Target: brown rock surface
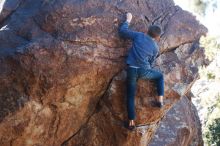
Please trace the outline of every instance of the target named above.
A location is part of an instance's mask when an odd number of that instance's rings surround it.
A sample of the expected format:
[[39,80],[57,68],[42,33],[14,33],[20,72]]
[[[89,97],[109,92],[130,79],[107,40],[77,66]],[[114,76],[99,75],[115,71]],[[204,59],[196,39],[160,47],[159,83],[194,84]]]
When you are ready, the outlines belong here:
[[174,105],[169,111],[161,122],[160,125],[155,134],[149,145],[150,146],[199,146],[203,146],[202,136],[201,131],[201,126],[197,111],[195,107],[187,97],[184,97]]
[[[154,135],[159,123],[166,113],[190,88],[197,76],[198,66],[205,64],[203,49],[199,47],[198,42],[201,35],[206,33],[206,28],[198,23],[191,14],[174,5],[172,0],[145,1],[141,0],[108,0],[104,1],[90,0],[85,1],[79,0],[6,0],[0,2],[3,7],[0,14],[0,122],[0,146],[28,146],[91,145],[147,145]],[[133,12],[134,18],[131,27],[139,31],[146,31],[147,26],[153,23],[161,25],[164,31],[160,44],[161,53],[157,60],[156,68],[160,68],[165,75],[166,106],[160,110],[152,107],[150,103],[155,95],[154,87],[151,82],[139,81],[136,100],[137,118],[137,123],[141,125],[136,132],[131,133],[122,127],[122,122],[126,119],[125,98],[125,81],[126,77],[124,61],[129,47],[129,41],[120,39],[117,32],[119,25],[123,20],[123,14],[127,11]]]

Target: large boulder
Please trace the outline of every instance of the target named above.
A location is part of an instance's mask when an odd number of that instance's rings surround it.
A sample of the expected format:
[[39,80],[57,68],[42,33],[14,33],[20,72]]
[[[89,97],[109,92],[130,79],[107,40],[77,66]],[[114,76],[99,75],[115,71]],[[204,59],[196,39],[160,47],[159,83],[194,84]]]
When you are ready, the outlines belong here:
[[201,126],[197,111],[195,107],[192,103],[188,98],[184,96],[173,106],[165,116],[163,120],[161,121],[160,126],[157,130],[154,136],[149,145],[150,146],[199,146],[203,146],[203,144]]
[[[175,5],[172,0],[110,0],[101,1],[93,0],[6,0],[0,1],[2,8],[0,15],[0,109],[0,145],[7,146],[45,146],[74,145],[147,145],[152,138],[161,120],[170,108],[188,92],[197,77],[199,66],[206,64],[203,49],[199,47],[199,38],[206,33],[207,29],[196,20],[194,16]],[[123,122],[127,117],[125,105],[126,90],[125,86],[126,76],[126,68],[125,59],[131,42],[121,39],[118,34],[118,28],[124,19],[124,13],[128,11],[135,15],[130,28],[140,31],[146,32],[148,26],[152,24],[160,24],[164,30],[160,43],[160,55],[157,59],[155,67],[163,72],[165,76],[165,90],[166,104],[161,110],[150,105],[155,96],[154,82],[139,80],[138,85],[138,90],[136,98],[137,122],[140,126],[136,132],[131,132],[123,128]],[[199,134],[194,131],[194,135]]]

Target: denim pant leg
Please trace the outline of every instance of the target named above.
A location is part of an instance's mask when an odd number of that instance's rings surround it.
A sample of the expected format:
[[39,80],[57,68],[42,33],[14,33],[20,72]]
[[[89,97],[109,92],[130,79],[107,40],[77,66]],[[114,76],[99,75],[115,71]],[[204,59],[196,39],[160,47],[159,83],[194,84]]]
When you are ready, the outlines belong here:
[[137,69],[135,68],[128,67],[127,70],[127,105],[128,119],[130,120],[134,120],[135,118],[135,96],[136,90],[137,74]]
[[138,70],[138,74],[139,78],[143,79],[147,79],[154,80],[156,83],[158,96],[164,96],[164,78],[162,73],[156,70],[152,69],[147,69],[141,68]]

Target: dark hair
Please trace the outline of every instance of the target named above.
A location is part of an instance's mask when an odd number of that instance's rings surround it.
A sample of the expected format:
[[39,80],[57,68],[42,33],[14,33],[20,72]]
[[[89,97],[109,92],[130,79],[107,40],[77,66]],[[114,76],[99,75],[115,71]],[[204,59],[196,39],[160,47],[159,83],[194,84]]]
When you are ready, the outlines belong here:
[[161,31],[162,31],[160,26],[156,25],[151,25],[150,27],[149,25],[148,31],[148,35],[152,37],[152,38],[156,38],[156,37],[161,35]]

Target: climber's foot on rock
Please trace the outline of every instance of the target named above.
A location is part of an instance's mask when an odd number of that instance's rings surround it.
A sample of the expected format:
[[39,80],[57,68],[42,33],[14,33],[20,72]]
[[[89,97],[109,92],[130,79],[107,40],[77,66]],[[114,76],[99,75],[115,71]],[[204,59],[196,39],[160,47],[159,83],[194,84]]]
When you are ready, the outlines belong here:
[[155,107],[162,108],[164,104],[162,103],[164,102],[156,101],[152,101],[151,104],[154,108]]
[[134,131],[136,128],[134,121],[135,120],[129,120],[129,122],[128,129],[132,131]]
[[136,128],[134,121],[135,120],[130,120],[127,122],[125,122],[125,128],[126,128],[131,131],[134,131]]

